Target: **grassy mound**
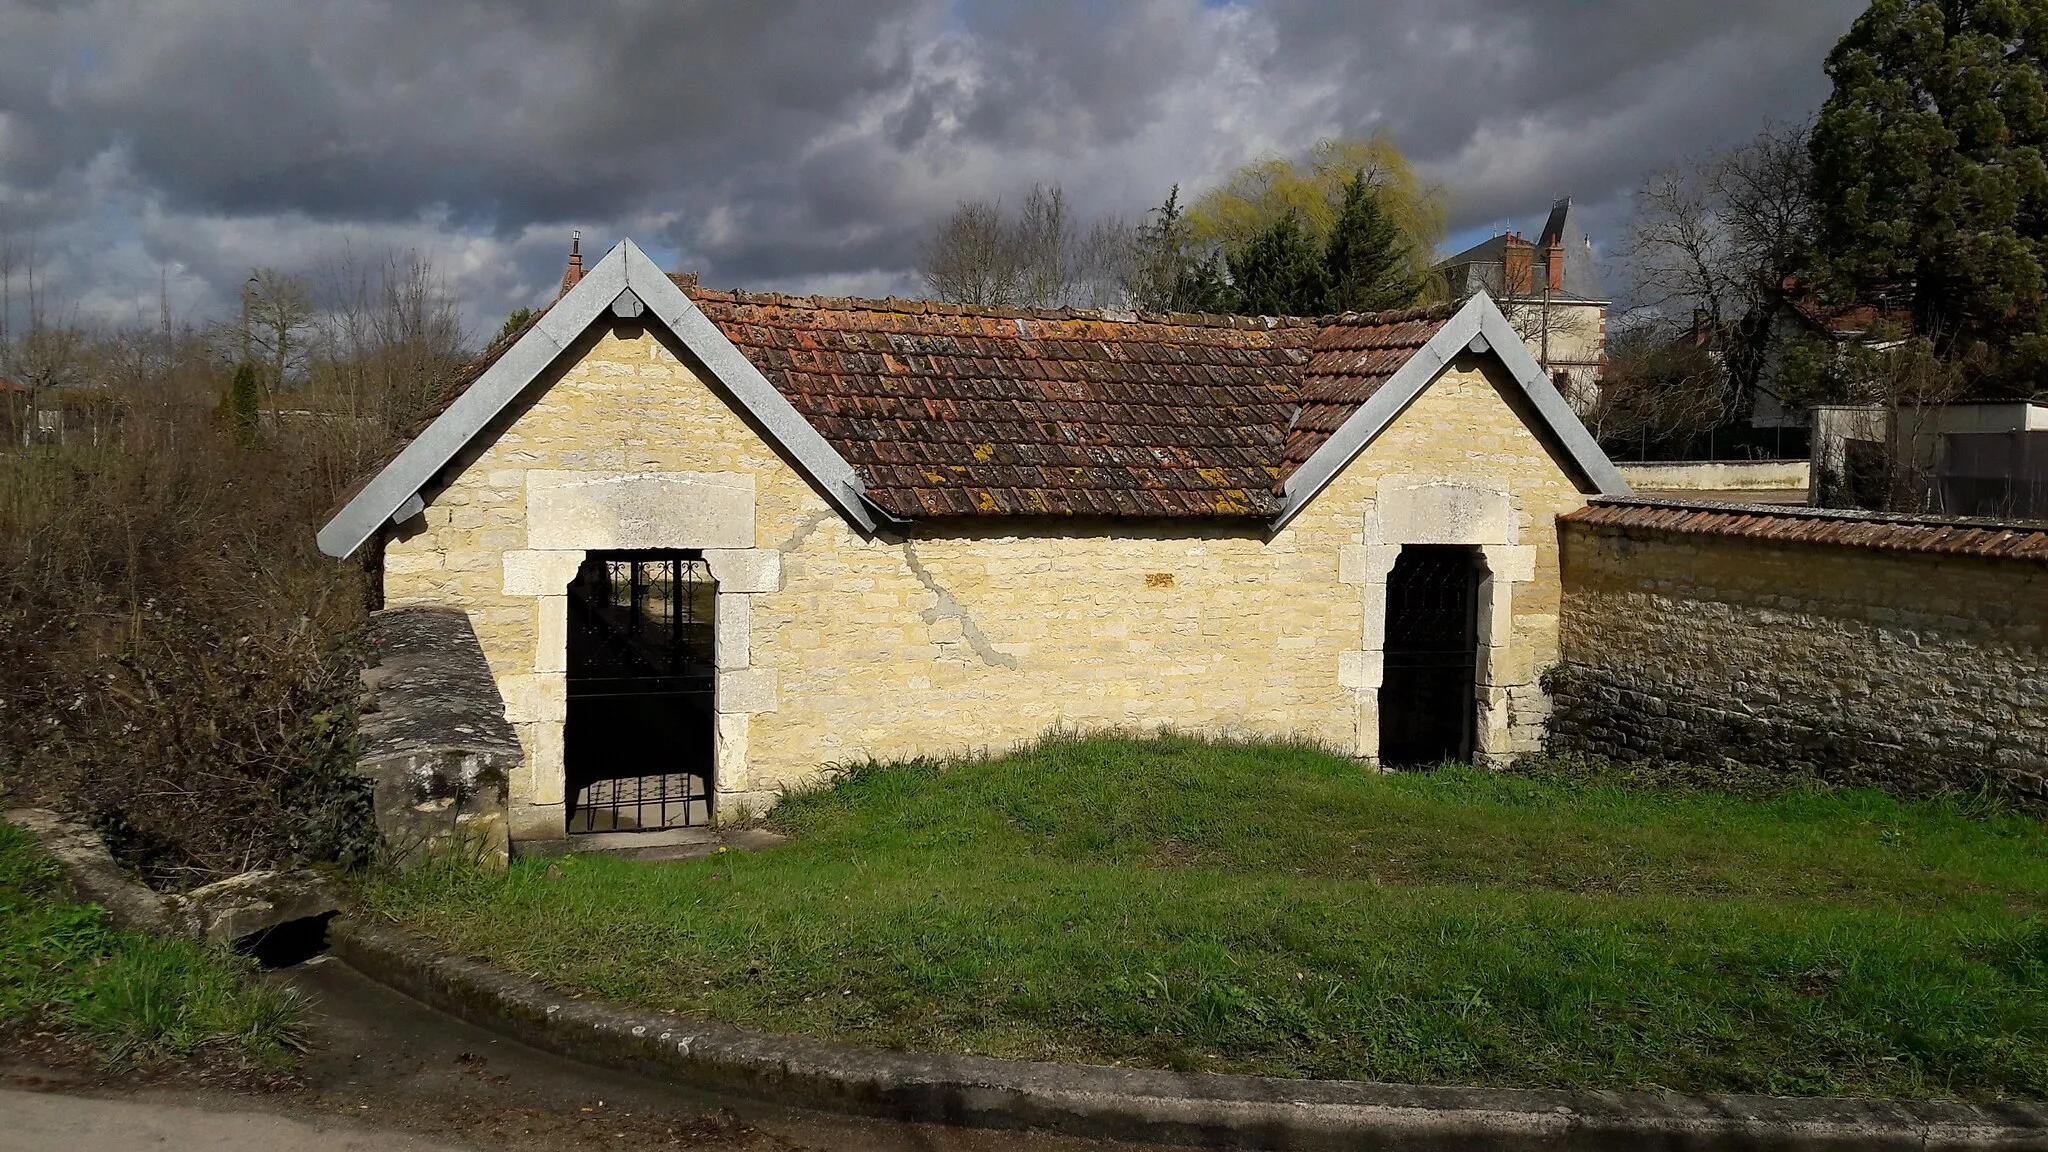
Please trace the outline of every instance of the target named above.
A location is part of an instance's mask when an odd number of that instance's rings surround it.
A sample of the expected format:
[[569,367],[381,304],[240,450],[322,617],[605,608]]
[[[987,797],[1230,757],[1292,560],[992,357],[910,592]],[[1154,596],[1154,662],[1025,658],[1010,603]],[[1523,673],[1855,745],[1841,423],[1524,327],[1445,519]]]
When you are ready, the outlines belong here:
[[1309,748],[1213,744],[1169,738],[1057,740],[997,761],[859,767],[829,789],[791,798],[773,816],[797,841],[770,852],[667,865],[594,858],[522,863],[503,875],[441,870],[393,880],[370,897],[385,913],[446,944],[566,989],[777,1031],[904,1048],[1219,1071],[1440,1083],[1943,1097],[2048,1097],[2048,846],[2039,821],[1989,806],[1803,788],[1763,797],[1462,770],[1384,777]]
[[300,1039],[303,1007],[295,996],[250,980],[253,962],[194,943],[110,928],[103,909],[61,900],[56,865],[38,851],[31,837],[10,825],[0,824],[0,1029],[37,1028],[73,1034],[113,1063],[149,1063],[210,1050],[272,1069],[289,1063]]

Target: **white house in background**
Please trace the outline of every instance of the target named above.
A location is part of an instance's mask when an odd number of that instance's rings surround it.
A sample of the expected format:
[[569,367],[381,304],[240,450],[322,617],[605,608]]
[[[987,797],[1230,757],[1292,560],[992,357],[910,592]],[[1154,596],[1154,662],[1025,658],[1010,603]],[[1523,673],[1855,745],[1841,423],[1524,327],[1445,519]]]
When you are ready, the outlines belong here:
[[1577,221],[1569,198],[1556,200],[1542,232],[1534,242],[1510,230],[1452,256],[1438,265],[1454,298],[1465,299],[1483,290],[1492,295],[1558,390],[1583,412],[1592,402],[1604,371],[1608,309],[1612,302],[1601,283],[1588,236]]

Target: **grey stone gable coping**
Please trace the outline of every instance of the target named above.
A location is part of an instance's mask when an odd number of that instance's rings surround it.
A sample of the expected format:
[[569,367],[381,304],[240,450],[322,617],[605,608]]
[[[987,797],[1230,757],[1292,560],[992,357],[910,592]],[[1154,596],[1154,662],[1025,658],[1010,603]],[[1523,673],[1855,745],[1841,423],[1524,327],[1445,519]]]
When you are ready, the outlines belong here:
[[1323,1149],[1681,1150],[1738,1149],[1814,1150],[2048,1149],[2048,1109],[2040,1105],[1681,1095],[1645,1092],[1486,1089],[1185,1073],[876,1050],[808,1038],[774,1036],[645,1009],[560,995],[526,978],[434,950],[407,933],[344,916],[330,936],[336,954],[363,973],[411,997],[513,1039],[596,1065],[844,1113],[981,1128],[1049,1130],[1072,1136],[1188,1146]]
[[623,240],[614,252],[623,252],[627,285],[702,364],[766,430],[772,440],[792,455],[800,467],[844,516],[870,534],[878,527],[870,505],[864,499],[864,485],[856,470],[788,401],[764,375],[664,272],[630,240]]
[[1459,354],[1477,350],[1475,340],[1496,357],[1535,408],[1541,420],[1580,471],[1577,481],[1603,496],[1628,496],[1630,487],[1544,373],[1490,295],[1481,290],[1422,347],[1289,478],[1284,485],[1285,503],[1270,529],[1277,534],[1429,387]]
[[858,474],[787,402],[668,277],[630,240],[622,240],[497,361],[319,531],[318,543],[325,555],[346,558],[417,497],[435,476],[596,322],[607,315],[626,292],[638,297],[810,478],[843,515],[865,532],[873,532],[876,521],[864,502]]

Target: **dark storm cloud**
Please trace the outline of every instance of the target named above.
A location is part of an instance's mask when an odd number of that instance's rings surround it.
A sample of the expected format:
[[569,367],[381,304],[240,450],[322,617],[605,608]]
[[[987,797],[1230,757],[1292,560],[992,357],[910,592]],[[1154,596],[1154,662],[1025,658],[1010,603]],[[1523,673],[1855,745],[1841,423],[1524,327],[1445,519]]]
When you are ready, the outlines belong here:
[[1616,228],[1630,188],[1648,168],[1751,134],[1765,116],[1803,116],[1826,91],[1819,62],[1863,0],[1521,0],[1143,0],[1109,5],[1090,0],[590,0],[581,4],[339,0],[101,0],[73,5],[0,0],[0,230],[36,231],[72,294],[91,303],[182,276],[196,306],[228,299],[248,263],[301,264],[336,241],[430,247],[480,314],[531,300],[557,272],[563,231],[578,224],[607,239],[627,232],[726,283],[880,291],[903,286],[929,225],[962,197],[1020,197],[1034,180],[1060,180],[1083,211],[1142,212],[1176,182],[1192,190],[1263,152],[1297,152],[1322,135],[1385,129],[1454,194],[1454,227],[1539,214],[1551,195],[1572,192]]
[[0,70],[16,78],[11,95],[41,90],[48,98],[16,107],[65,162],[80,163],[107,146],[124,145],[137,174],[176,207],[225,212],[302,211],[326,217],[407,218],[428,203],[507,220],[624,210],[668,183],[742,159],[769,140],[802,139],[854,100],[901,81],[906,61],[877,36],[908,4],[876,4],[861,10],[835,0],[500,5],[419,0],[340,4],[274,4],[256,0],[173,0],[169,3],[89,5],[43,21],[60,25],[50,51],[0,49]]

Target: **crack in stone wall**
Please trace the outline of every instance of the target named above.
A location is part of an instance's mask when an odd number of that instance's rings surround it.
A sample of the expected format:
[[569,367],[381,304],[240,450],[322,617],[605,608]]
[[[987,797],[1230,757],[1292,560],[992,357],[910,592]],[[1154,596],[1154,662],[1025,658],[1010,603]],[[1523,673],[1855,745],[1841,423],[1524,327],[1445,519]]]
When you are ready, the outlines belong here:
[[918,559],[913,541],[907,538],[902,541],[903,554],[908,568],[923,587],[936,597],[933,607],[922,610],[920,614],[927,625],[936,625],[945,620],[957,621],[962,631],[962,637],[971,650],[988,666],[1014,670],[1020,668],[1016,656],[999,652],[970,614],[935,578]]
[[838,513],[828,508],[814,513],[801,522],[783,542],[776,549],[786,555],[799,549],[809,537],[827,521],[838,518]]

